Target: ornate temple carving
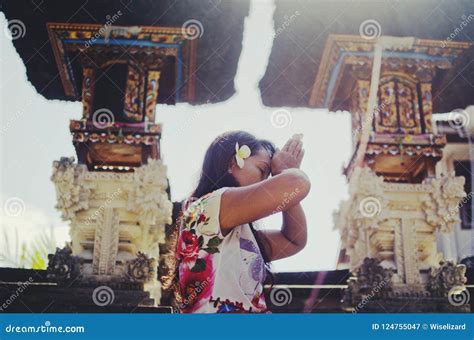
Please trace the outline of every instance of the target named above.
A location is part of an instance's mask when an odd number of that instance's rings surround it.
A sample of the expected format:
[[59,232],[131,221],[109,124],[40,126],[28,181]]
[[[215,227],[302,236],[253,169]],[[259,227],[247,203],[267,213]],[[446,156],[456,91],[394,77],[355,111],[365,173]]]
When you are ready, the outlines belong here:
[[61,285],[68,284],[81,277],[81,268],[82,262],[80,258],[72,255],[71,247],[67,246],[61,249],[57,247],[55,254],[49,254],[48,257],[47,278]]
[[[71,120],[70,129],[78,160],[77,165],[72,158],[63,158],[53,164],[52,180],[56,188],[59,209],[64,219],[70,221],[71,246],[70,255],[79,258],[82,262],[80,270],[82,281],[118,284],[127,284],[147,290],[156,303],[160,298],[160,284],[157,279],[157,259],[161,258],[159,245],[165,241],[164,226],[171,223],[172,207],[167,191],[168,183],[165,166],[160,158],[161,125],[155,123],[155,109],[158,102],[174,103],[183,99],[192,102],[194,95],[195,40],[186,39],[182,28],[160,27],[121,27],[111,26],[104,32],[100,25],[57,23],[48,23],[48,30],[60,76],[66,95],[81,99],[83,104],[83,115],[81,120]],[[51,274],[61,281],[61,270],[67,270],[60,263],[66,254],[58,253],[51,261]],[[83,71],[74,73],[70,65],[64,60],[74,60],[74,69]],[[119,44],[109,42],[118,38]]]
[[93,187],[93,183],[87,183],[84,180],[84,175],[87,170],[85,166],[72,166],[74,162],[74,157],[63,157],[58,161],[53,162],[53,173],[51,180],[55,183],[57,199],[57,203],[56,208],[61,211],[63,220],[70,220],[74,218],[77,211],[89,208],[89,199],[91,195],[91,188]]
[[156,267],[157,267],[155,259],[149,257],[145,254],[139,252],[136,258],[127,262],[127,268],[126,272],[129,279],[134,282],[147,282],[152,281],[153,279],[157,279],[153,276],[156,275]]
[[438,268],[432,268],[430,274],[429,280],[427,285],[427,289],[434,295],[444,297],[448,296],[449,292],[455,287],[459,287],[463,286],[467,280],[465,276],[466,270],[466,266],[462,264],[457,264],[451,261],[441,261]]
[[[368,41],[360,37],[330,34],[313,88],[310,105],[327,107],[331,110],[348,110],[352,115],[354,154],[344,171],[349,183],[349,199],[341,203],[339,210],[334,214],[335,226],[341,233],[341,247],[349,259],[349,268],[356,276],[348,282],[347,300],[363,299],[362,286],[371,287],[381,279],[373,274],[388,271],[392,274],[387,277],[391,291],[385,298],[395,299],[382,303],[390,309],[401,304],[400,297],[430,297],[440,275],[445,279],[450,267],[430,273],[438,267],[442,257],[436,246],[436,233],[450,233],[460,221],[458,203],[464,196],[464,178],[437,174],[435,166],[442,156],[443,149],[446,144],[446,136],[435,133],[432,126],[432,83],[439,69],[451,68],[456,57],[469,47],[470,43],[451,42],[445,49],[433,48],[440,42],[413,38],[381,37]],[[447,300],[427,306],[428,308],[447,310],[451,307]],[[381,307],[372,304],[373,311]],[[458,277],[462,271],[456,270]]]

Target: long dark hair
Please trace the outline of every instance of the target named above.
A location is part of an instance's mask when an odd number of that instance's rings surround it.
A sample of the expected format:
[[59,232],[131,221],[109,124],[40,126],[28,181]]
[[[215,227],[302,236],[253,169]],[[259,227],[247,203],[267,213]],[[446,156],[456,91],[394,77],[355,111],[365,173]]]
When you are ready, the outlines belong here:
[[[236,142],[240,145],[247,145],[253,154],[261,150],[266,150],[271,158],[275,152],[275,147],[273,143],[264,139],[258,139],[250,133],[243,131],[229,131],[218,136],[211,144],[206,152],[200,176],[196,187],[186,202],[196,199],[223,187],[238,187],[240,185],[233,175],[228,171],[235,153]],[[169,271],[169,275],[165,276],[163,282],[163,286],[165,289],[173,287],[176,296],[179,297],[178,276],[176,268],[177,264],[176,258],[174,253],[175,244],[173,244],[170,250],[167,262],[167,266]],[[252,232],[256,240],[265,263],[267,272],[271,279],[271,274],[269,270],[270,257],[263,245],[264,240],[260,236],[254,228],[253,223],[249,223]],[[173,240],[176,242],[179,231],[180,218],[178,217],[174,229],[174,235]]]

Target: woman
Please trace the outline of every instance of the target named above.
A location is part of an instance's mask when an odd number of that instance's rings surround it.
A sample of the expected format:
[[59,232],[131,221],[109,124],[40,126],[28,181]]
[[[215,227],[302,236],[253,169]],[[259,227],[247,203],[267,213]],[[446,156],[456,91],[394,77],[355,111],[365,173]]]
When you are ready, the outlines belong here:
[[[310,181],[304,172],[299,169],[304,154],[301,135],[292,136],[280,151],[269,141],[257,139],[250,134],[242,131],[232,131],[218,136],[210,146],[206,153],[199,182],[190,199],[184,205],[176,247],[176,273],[174,277],[181,311],[185,313],[254,312],[268,312],[263,293],[263,283],[265,279],[265,266],[268,262],[284,258],[295,254],[305,247],[307,236],[305,216],[300,203],[310,191]],[[252,222],[278,212],[283,212],[283,224],[281,230],[255,230]]]

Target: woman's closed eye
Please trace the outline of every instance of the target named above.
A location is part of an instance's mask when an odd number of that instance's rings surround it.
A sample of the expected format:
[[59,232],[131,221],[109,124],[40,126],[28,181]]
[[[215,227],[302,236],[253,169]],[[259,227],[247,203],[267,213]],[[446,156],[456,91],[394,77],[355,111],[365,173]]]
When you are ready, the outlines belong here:
[[259,166],[260,173],[261,171],[262,178],[267,178],[269,174],[269,171],[267,167],[262,168],[260,167]]

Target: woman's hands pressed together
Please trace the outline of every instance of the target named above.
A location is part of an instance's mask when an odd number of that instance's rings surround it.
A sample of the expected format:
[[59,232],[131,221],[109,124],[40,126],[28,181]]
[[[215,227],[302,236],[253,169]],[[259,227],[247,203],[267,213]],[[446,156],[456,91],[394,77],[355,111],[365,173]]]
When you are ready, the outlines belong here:
[[304,153],[302,138],[303,134],[295,134],[287,141],[281,150],[277,149],[275,153],[272,158],[271,165],[271,171],[273,177],[281,173],[283,170],[293,168],[300,168]]

